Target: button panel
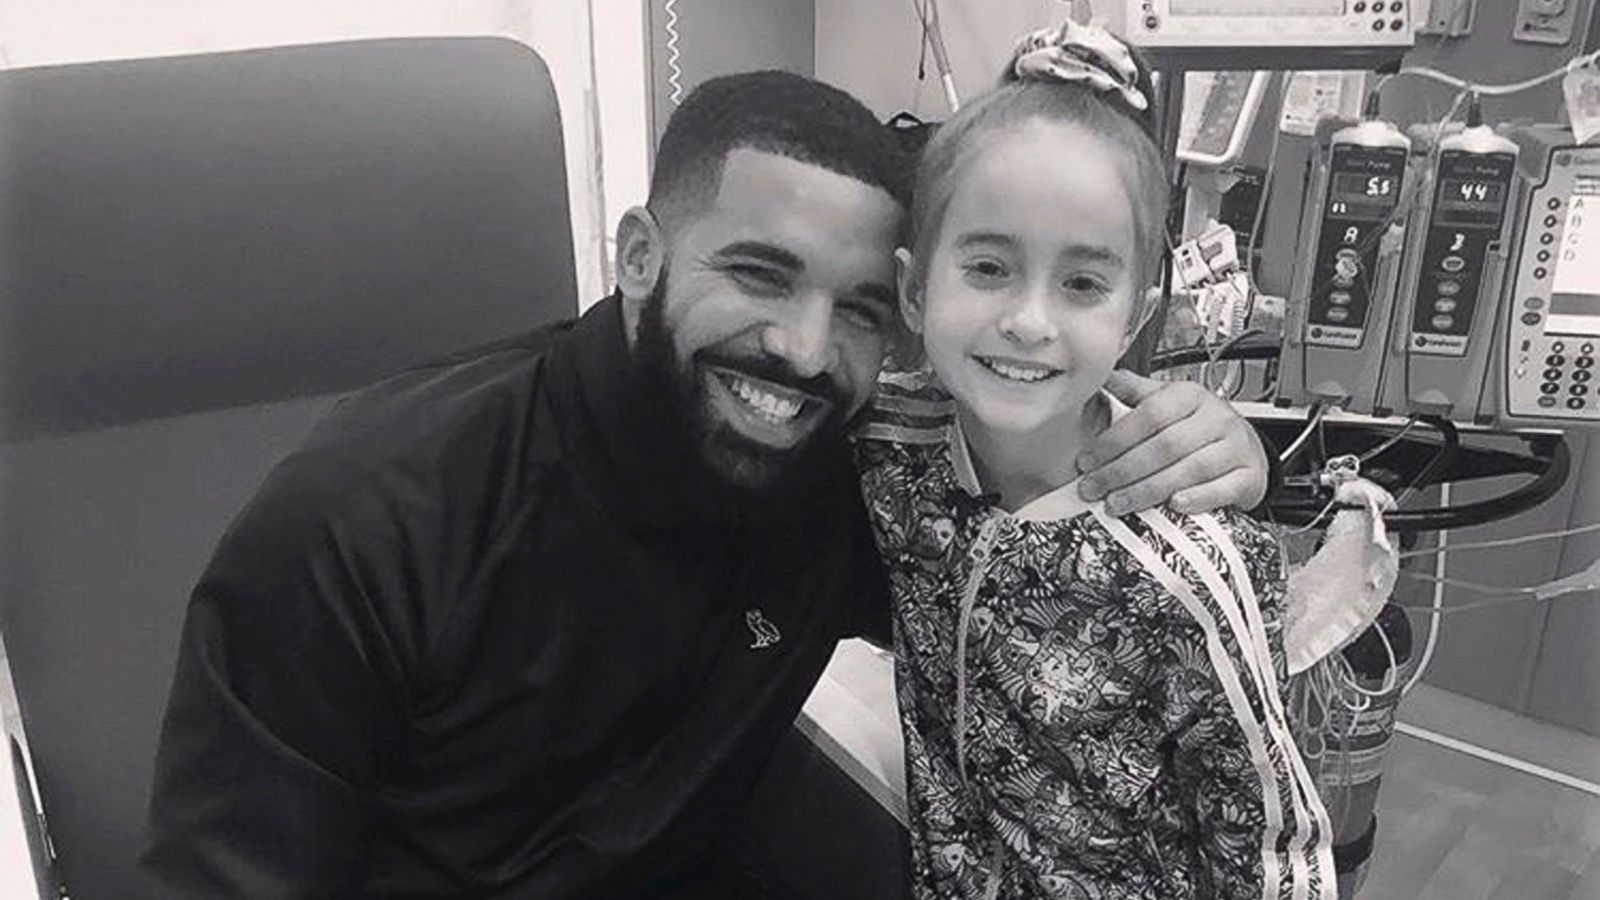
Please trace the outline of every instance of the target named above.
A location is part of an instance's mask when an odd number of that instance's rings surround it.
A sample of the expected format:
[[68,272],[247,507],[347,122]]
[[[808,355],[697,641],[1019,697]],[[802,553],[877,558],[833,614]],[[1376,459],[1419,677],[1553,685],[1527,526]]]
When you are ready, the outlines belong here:
[[[1281,43],[1286,28],[1296,39],[1290,45],[1344,43],[1351,36],[1370,29],[1374,36],[1372,43],[1383,46],[1409,46],[1412,29],[1408,28],[1407,4],[1399,0],[1356,0],[1335,12],[1307,10],[1282,14],[1236,15],[1214,15],[1188,10],[1173,0],[1142,3],[1138,10],[1128,9],[1124,21],[1129,28],[1140,27],[1144,32],[1144,42],[1152,46],[1255,46]],[[1275,5],[1258,3],[1250,5],[1258,7]]]
[[1568,336],[1546,336],[1536,331],[1518,341],[1523,351],[1508,362],[1506,374],[1510,380],[1511,411],[1514,415],[1520,408],[1521,414],[1565,419],[1600,420],[1600,393],[1595,390],[1595,375],[1597,368],[1596,341]]
[[[1499,376],[1506,380],[1505,412],[1512,418],[1600,422],[1600,390],[1595,375],[1600,334],[1571,333],[1571,317],[1556,316],[1550,300],[1561,279],[1561,259],[1576,239],[1574,229],[1591,227],[1583,219],[1600,214],[1600,196],[1591,196],[1585,185],[1600,179],[1600,147],[1563,148],[1549,167],[1549,180],[1535,190],[1527,208],[1534,210],[1522,235],[1509,290],[1516,306],[1506,314],[1509,331],[1503,346],[1508,352]],[[1563,333],[1547,333],[1557,327]]]

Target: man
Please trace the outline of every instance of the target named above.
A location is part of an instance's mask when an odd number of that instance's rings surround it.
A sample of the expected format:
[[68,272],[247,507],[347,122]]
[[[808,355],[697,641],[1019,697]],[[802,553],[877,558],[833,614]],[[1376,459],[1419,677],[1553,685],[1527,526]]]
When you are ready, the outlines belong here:
[[[571,322],[393,377],[343,404],[274,472],[223,538],[190,603],[157,765],[148,865],[174,897],[630,897],[668,888],[689,878],[742,804],[841,637],[880,627],[886,599],[843,439],[896,332],[891,255],[902,224],[910,168],[866,108],[841,92],[793,75],[758,73],[710,81],[683,103],[662,138],[648,208],[629,211],[618,231],[618,294]],[[1118,501],[1140,506],[1187,487],[1190,503],[1255,502],[1265,470],[1249,428],[1203,391],[1124,385],[1136,408],[1096,448],[1107,464],[1092,477]]]

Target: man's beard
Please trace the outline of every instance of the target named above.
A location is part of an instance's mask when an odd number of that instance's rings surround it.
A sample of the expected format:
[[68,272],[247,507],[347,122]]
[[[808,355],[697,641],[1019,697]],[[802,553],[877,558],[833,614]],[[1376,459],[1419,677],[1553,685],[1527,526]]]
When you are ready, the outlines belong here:
[[[699,470],[710,503],[724,503],[748,512],[757,500],[780,514],[785,501],[801,499],[829,470],[828,453],[838,453],[848,428],[851,397],[848,390],[824,375],[803,378],[780,359],[770,355],[736,356],[711,348],[701,349],[688,362],[679,359],[671,331],[665,320],[665,272],[641,310],[634,350],[639,384],[652,426],[662,443],[646,452],[679,455],[690,471]],[[828,404],[827,416],[793,447],[774,448],[750,439],[713,414],[702,375],[709,364],[789,387]]]

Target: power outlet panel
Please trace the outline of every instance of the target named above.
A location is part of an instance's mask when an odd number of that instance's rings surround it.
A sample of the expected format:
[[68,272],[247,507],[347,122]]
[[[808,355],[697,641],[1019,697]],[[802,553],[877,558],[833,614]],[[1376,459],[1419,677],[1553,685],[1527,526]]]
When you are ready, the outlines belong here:
[[1478,0],[1432,0],[1424,6],[1416,6],[1414,14],[1418,17],[1417,33],[1445,37],[1464,37],[1472,32]]
[[1522,42],[1555,45],[1564,45],[1571,42],[1579,4],[1576,0],[1519,0],[1517,15],[1513,27],[1512,40]]

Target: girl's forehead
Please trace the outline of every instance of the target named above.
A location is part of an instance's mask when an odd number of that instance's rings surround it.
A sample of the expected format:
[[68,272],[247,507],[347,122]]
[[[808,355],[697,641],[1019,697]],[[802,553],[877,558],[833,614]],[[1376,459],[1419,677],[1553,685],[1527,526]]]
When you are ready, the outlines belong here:
[[1131,186],[1126,183],[1133,169],[1120,161],[1112,142],[1077,125],[1041,122],[1024,124],[992,135],[958,172],[941,231],[946,241],[955,241],[972,232],[997,232],[1018,239],[1059,235],[1076,243],[1100,243],[1130,255],[1134,236]]

